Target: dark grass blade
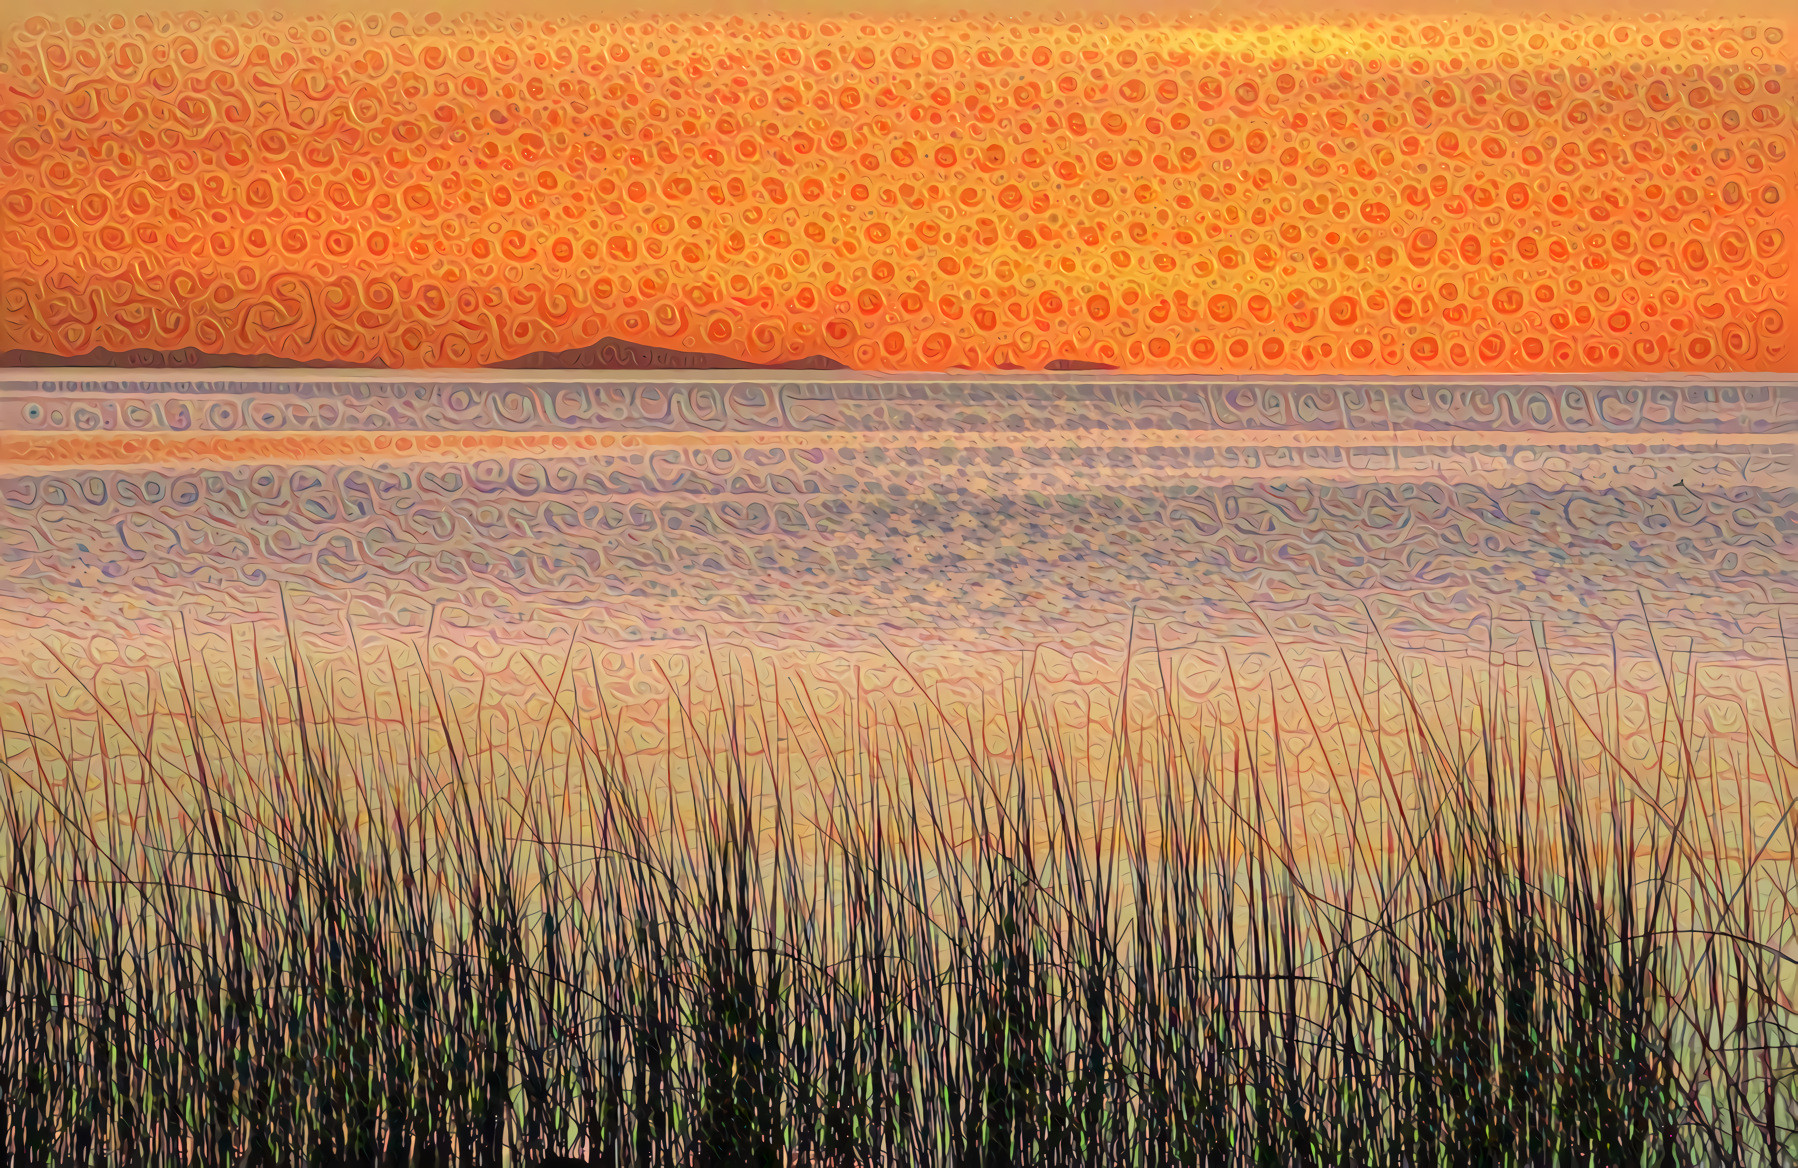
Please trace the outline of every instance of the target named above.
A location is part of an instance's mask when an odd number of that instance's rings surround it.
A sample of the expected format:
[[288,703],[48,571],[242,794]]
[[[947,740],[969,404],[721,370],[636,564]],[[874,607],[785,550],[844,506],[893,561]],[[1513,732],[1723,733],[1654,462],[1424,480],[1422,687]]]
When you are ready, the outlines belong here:
[[[0,1147],[10,1164],[533,1164],[554,1153],[604,1165],[772,1165],[1773,1164],[1794,1151],[1793,924],[1789,864],[1792,763],[1775,749],[1724,775],[1690,739],[1689,689],[1655,706],[1669,742],[1648,764],[1623,759],[1615,733],[1552,671],[1546,634],[1536,630],[1534,671],[1499,670],[1446,713],[1419,698],[1385,649],[1363,672],[1330,666],[1325,719],[1289,661],[1222,710],[1178,712],[1155,681],[1120,683],[1104,762],[1077,753],[1023,679],[1003,764],[970,746],[984,739],[931,700],[857,711],[851,754],[798,750],[836,734],[799,684],[767,706],[714,676],[714,708],[673,692],[666,746],[632,752],[613,713],[563,696],[572,649],[543,718],[458,702],[427,677],[428,710],[385,739],[338,719],[298,650],[254,676],[262,743],[228,730],[217,684],[187,663],[145,708],[8,726],[0,951]],[[1724,780],[1762,786],[1787,811],[1770,836],[1712,821]],[[1327,832],[1298,790],[1308,755],[1327,758]],[[830,797],[806,814],[790,793],[800,779]],[[99,725],[105,749],[75,749]]]

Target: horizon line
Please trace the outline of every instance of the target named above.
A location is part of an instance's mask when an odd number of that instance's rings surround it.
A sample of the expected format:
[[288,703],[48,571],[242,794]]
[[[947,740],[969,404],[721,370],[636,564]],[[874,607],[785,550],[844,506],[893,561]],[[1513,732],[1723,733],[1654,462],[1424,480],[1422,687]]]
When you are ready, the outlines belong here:
[[1798,372],[1743,372],[1641,374],[1555,372],[1426,374],[1131,372],[1108,370],[1011,370],[889,371],[778,369],[501,369],[489,367],[397,369],[384,367],[326,368],[291,367],[123,368],[83,366],[0,367],[0,386],[44,382],[304,382],[485,383],[550,382],[581,383],[653,381],[678,383],[815,382],[971,383],[1164,384],[1371,385],[1474,385],[1519,386],[1557,385],[1647,387],[1694,384],[1798,388]]

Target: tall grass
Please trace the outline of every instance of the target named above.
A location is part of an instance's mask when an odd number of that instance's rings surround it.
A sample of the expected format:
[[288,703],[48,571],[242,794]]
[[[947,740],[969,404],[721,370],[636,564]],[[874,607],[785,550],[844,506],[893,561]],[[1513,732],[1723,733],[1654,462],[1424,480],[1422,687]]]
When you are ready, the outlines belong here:
[[[209,678],[179,670],[147,728],[87,690],[99,764],[79,763],[73,715],[7,733],[4,942],[0,947],[0,1144],[10,1165],[522,1164],[567,1154],[597,1165],[1766,1165],[1798,1162],[1790,778],[1770,709],[1746,762],[1708,761],[1671,679],[1655,726],[1666,749],[1632,764],[1616,726],[1582,709],[1539,640],[1535,669],[1464,687],[1448,714],[1387,671],[1403,727],[1387,737],[1346,659],[1332,675],[1334,720],[1282,670],[1266,679],[1271,726],[1224,708],[1132,719],[1122,684],[1105,761],[1087,768],[1028,684],[1015,697],[1004,751],[918,690],[864,753],[822,752],[807,808],[769,745],[826,730],[800,678],[771,706],[733,693],[702,709],[675,694],[662,762],[679,754],[697,780],[688,798],[620,732],[616,710],[579,707],[558,684],[540,722],[516,713],[495,742],[434,686],[427,719],[383,737],[335,718],[297,648],[251,678],[262,700],[257,749],[225,725]],[[1328,757],[1326,816],[1295,804],[1294,734]],[[1771,807],[1756,830],[1718,831],[1720,765],[1748,825],[1750,796]]]

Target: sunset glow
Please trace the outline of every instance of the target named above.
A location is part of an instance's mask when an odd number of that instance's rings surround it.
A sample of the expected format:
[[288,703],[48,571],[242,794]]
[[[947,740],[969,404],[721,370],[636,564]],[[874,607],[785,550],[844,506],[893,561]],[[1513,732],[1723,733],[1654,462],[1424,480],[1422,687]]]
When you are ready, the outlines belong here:
[[1784,28],[1764,22],[1359,19],[1349,23],[856,19],[489,20],[418,15],[286,19],[252,13],[240,18],[152,15],[24,21],[6,38],[0,86],[0,257],[6,350],[70,358],[101,350],[184,351],[393,366],[474,366],[587,347],[608,339],[765,365],[821,356],[864,370],[1042,368],[1060,359],[1157,372],[1790,371],[1793,83]]

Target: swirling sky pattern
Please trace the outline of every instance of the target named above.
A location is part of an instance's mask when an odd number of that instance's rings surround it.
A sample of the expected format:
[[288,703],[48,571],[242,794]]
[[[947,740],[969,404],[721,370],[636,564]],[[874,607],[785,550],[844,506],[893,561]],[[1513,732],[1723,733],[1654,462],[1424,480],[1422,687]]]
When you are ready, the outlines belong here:
[[40,360],[149,351],[409,367],[478,366],[595,346],[608,339],[762,365],[824,357],[860,370],[1037,369],[1068,360],[1146,372],[1768,372],[1793,369],[1794,159],[1790,21],[1363,17],[1343,21],[965,18],[527,20],[398,13],[294,18],[133,13],[16,21],[0,55],[0,347]]

